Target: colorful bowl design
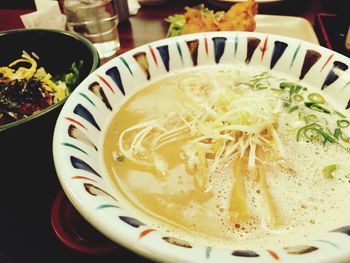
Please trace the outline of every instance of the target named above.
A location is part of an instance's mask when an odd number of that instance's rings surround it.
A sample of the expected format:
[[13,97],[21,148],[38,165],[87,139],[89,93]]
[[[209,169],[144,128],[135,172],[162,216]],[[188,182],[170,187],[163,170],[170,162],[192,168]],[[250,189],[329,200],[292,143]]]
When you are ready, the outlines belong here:
[[112,240],[138,253],[155,260],[175,262],[245,262],[333,262],[341,260],[350,260],[350,224],[327,233],[320,233],[319,238],[296,246],[286,247],[274,247],[264,250],[242,250],[235,248],[228,250],[212,247],[205,247],[169,236],[145,224],[123,208],[123,203],[119,202],[104,173],[104,166],[101,156],[101,146],[103,142],[103,132],[106,128],[111,117],[122,101],[136,89],[171,73],[194,67],[219,64],[249,65],[279,72],[306,85],[318,87],[337,99],[344,109],[350,108],[350,76],[349,71],[350,59],[332,51],[307,42],[275,35],[241,32],[220,32],[190,35],[157,41],[132,50],[112,60],[98,69],[86,79],[82,83],[69,98],[60,114],[55,129],[53,146],[55,165],[61,183],[69,199],[83,216],[97,229]]

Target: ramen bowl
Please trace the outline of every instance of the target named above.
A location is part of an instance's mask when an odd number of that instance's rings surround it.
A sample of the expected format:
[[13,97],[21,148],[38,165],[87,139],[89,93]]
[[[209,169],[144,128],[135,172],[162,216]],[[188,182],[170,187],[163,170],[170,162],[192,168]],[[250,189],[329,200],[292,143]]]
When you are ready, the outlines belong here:
[[[320,231],[308,239],[299,239],[287,245],[276,245],[266,241],[261,248],[243,247],[238,243],[224,247],[213,245],[208,241],[195,242],[193,238],[186,238],[166,229],[140,213],[130,203],[120,189],[113,184],[104,160],[104,140],[113,117],[130,97],[149,85],[170,76],[175,76],[186,70],[209,68],[209,70],[221,65],[229,67],[248,68],[253,67],[265,72],[280,74],[286,79],[294,82],[303,87],[315,87],[337,101],[341,111],[345,112],[349,106],[350,92],[349,58],[319,46],[299,40],[280,36],[245,32],[210,32],[160,40],[134,49],[110,61],[98,69],[81,83],[66,102],[58,118],[54,132],[53,149],[55,166],[61,185],[72,203],[85,219],[104,235],[124,247],[153,260],[169,262],[328,262],[350,261],[350,253],[349,220],[324,231]],[[299,190],[289,194],[288,198],[297,198],[303,190],[299,186]],[[128,117],[121,116],[119,124],[128,121]],[[143,185],[140,189],[152,188],[151,183]],[[340,205],[346,201],[338,200]]]

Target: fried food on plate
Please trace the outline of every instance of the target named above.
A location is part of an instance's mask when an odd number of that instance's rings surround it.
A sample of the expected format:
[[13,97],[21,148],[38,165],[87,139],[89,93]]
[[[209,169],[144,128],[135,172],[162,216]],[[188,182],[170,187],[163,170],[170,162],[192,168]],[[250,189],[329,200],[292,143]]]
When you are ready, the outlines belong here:
[[221,31],[254,31],[256,23],[254,18],[258,10],[258,6],[255,0],[248,0],[247,2],[239,3],[232,6],[227,12],[221,11],[215,12],[206,8],[203,4],[193,7],[185,7],[186,12],[183,14],[177,14],[170,16],[165,20],[170,23],[170,24],[167,36],[174,36],[200,32]]
[[254,31],[256,23],[254,18],[257,13],[258,9],[257,3],[253,0],[249,0],[246,2],[240,3],[233,5],[223,17],[220,21],[219,26],[220,31],[230,31],[234,30],[239,31]]

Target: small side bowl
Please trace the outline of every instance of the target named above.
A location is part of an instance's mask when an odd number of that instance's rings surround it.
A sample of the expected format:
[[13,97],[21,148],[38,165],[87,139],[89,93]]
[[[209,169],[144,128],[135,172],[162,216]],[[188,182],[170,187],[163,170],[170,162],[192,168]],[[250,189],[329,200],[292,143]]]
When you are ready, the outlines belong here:
[[[16,185],[19,195],[36,198],[27,200],[33,200],[38,201],[42,200],[41,194],[49,199],[55,191],[52,187],[55,182],[55,177],[52,156],[52,138],[55,122],[60,111],[67,98],[45,109],[37,114],[27,117],[23,119],[0,126],[0,143],[1,147],[0,152],[2,166],[3,182],[9,189]],[[100,65],[100,61],[97,51],[91,43],[79,35],[64,31],[40,29],[20,29],[15,30],[0,32],[0,66],[7,66],[13,61],[21,57],[23,51],[29,53],[33,52],[39,56],[38,65],[44,67],[45,70],[53,76],[69,72],[72,63],[83,60],[83,66],[80,72],[80,79],[78,84],[91,73]],[[40,185],[45,187],[34,186],[40,180]],[[17,183],[19,179],[22,183]],[[40,189],[39,191],[32,191]]]
[[[79,35],[64,31],[41,29],[20,29],[0,32],[0,49],[1,53],[0,62],[0,66],[6,66],[13,61],[21,57],[23,50],[30,54],[33,52],[39,56],[39,64],[45,68],[45,70],[53,75],[67,73],[73,62],[77,62],[83,60],[84,63],[81,72],[80,81],[84,79],[100,65],[98,52],[89,41]],[[17,121],[0,126],[0,131],[6,130],[39,117],[61,106],[66,101],[67,97],[65,99],[47,108],[39,113]]]

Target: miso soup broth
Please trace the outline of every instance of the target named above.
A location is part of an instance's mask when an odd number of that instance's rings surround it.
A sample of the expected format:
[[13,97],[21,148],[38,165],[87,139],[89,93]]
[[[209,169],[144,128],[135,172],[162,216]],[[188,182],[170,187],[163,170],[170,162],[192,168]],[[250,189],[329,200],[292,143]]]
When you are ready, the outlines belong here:
[[349,120],[334,102],[325,94],[320,91],[257,69],[220,66],[183,72],[161,80],[139,91],[123,103],[113,118],[106,132],[103,148],[103,156],[106,168],[116,189],[134,212],[147,224],[186,240],[212,246],[226,247],[255,248],[288,245],[316,237],[321,233],[331,230],[350,222],[350,202],[344,202],[350,198],[350,131]]

